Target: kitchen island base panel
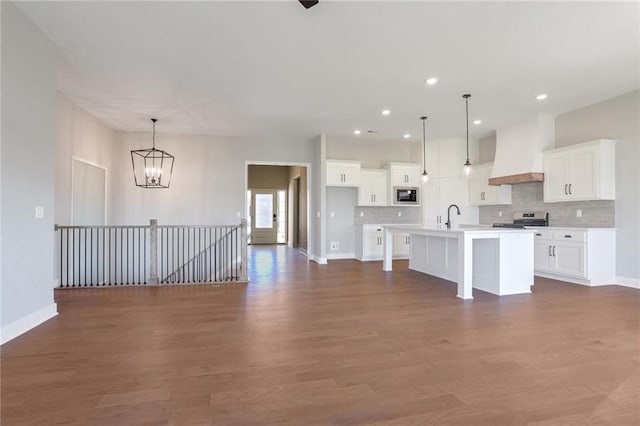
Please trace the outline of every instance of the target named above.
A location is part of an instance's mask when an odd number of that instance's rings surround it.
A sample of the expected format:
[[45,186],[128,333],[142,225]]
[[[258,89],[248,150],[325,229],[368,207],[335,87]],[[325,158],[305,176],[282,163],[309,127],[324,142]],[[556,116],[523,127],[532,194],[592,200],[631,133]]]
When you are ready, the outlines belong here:
[[[512,232],[497,231],[469,232],[433,231],[424,229],[411,234],[411,243],[409,263],[409,269],[431,275],[457,283],[457,297],[464,299],[472,299],[472,288],[501,296],[530,293],[533,282],[533,232]],[[385,235],[391,236],[392,230],[387,229]]]

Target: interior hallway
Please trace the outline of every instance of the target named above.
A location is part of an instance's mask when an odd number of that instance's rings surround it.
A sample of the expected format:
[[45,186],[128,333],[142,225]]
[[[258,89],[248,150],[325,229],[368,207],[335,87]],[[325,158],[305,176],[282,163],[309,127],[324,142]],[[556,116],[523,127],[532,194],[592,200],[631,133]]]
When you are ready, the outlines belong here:
[[309,263],[295,250],[282,246],[251,248],[251,284],[63,290],[56,293],[60,315],[2,347],[2,426],[39,424],[110,425],[126,424],[175,425],[228,424],[430,424],[636,424],[638,417],[640,295],[635,290],[614,286],[591,288],[538,279],[533,295],[499,297],[476,291],[474,301],[457,300],[455,284],[406,270],[406,261],[395,261],[396,272],[382,273],[380,262],[334,261],[325,266]]

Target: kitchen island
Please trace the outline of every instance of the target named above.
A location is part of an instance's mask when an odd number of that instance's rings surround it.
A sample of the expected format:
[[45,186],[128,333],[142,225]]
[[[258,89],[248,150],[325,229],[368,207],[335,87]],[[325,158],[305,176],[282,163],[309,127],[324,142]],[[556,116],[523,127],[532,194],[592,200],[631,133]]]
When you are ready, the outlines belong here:
[[457,283],[457,297],[464,299],[473,299],[472,287],[501,296],[506,295],[529,293],[534,282],[534,230],[472,226],[449,229],[438,229],[407,225],[384,226],[384,247],[383,270],[392,272],[393,234],[400,232],[410,234],[410,248],[409,269],[435,276]]

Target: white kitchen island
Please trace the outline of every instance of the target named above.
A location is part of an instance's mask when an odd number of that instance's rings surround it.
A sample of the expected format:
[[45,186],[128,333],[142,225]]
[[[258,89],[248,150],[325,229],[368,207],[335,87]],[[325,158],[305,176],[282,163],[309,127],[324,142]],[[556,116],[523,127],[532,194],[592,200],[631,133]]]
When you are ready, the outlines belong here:
[[385,225],[383,270],[392,272],[393,234],[397,232],[410,234],[410,250],[409,269],[457,282],[457,297],[464,299],[473,299],[472,287],[501,296],[506,295],[529,293],[534,282],[534,230],[481,227],[461,227],[450,229],[437,229],[406,225]]

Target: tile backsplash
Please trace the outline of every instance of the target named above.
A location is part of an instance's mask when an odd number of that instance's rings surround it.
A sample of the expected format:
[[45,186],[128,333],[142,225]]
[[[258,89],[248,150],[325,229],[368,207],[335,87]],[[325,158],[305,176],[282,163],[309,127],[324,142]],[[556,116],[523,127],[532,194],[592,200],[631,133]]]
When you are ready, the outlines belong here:
[[[615,227],[615,201],[592,201],[549,203],[543,203],[543,182],[532,182],[512,185],[512,205],[492,206],[479,206],[479,220],[481,224],[490,224],[500,222],[511,222],[513,212],[532,211],[549,212],[549,226],[588,227]],[[577,217],[576,210],[582,210],[582,217]],[[498,217],[501,210],[503,217]]]
[[[419,224],[421,221],[421,207],[394,206],[380,207],[372,207],[356,206],[354,209],[354,214],[353,223],[357,225],[360,224]],[[397,215],[401,212],[401,216]],[[360,215],[362,211],[363,216]]]

